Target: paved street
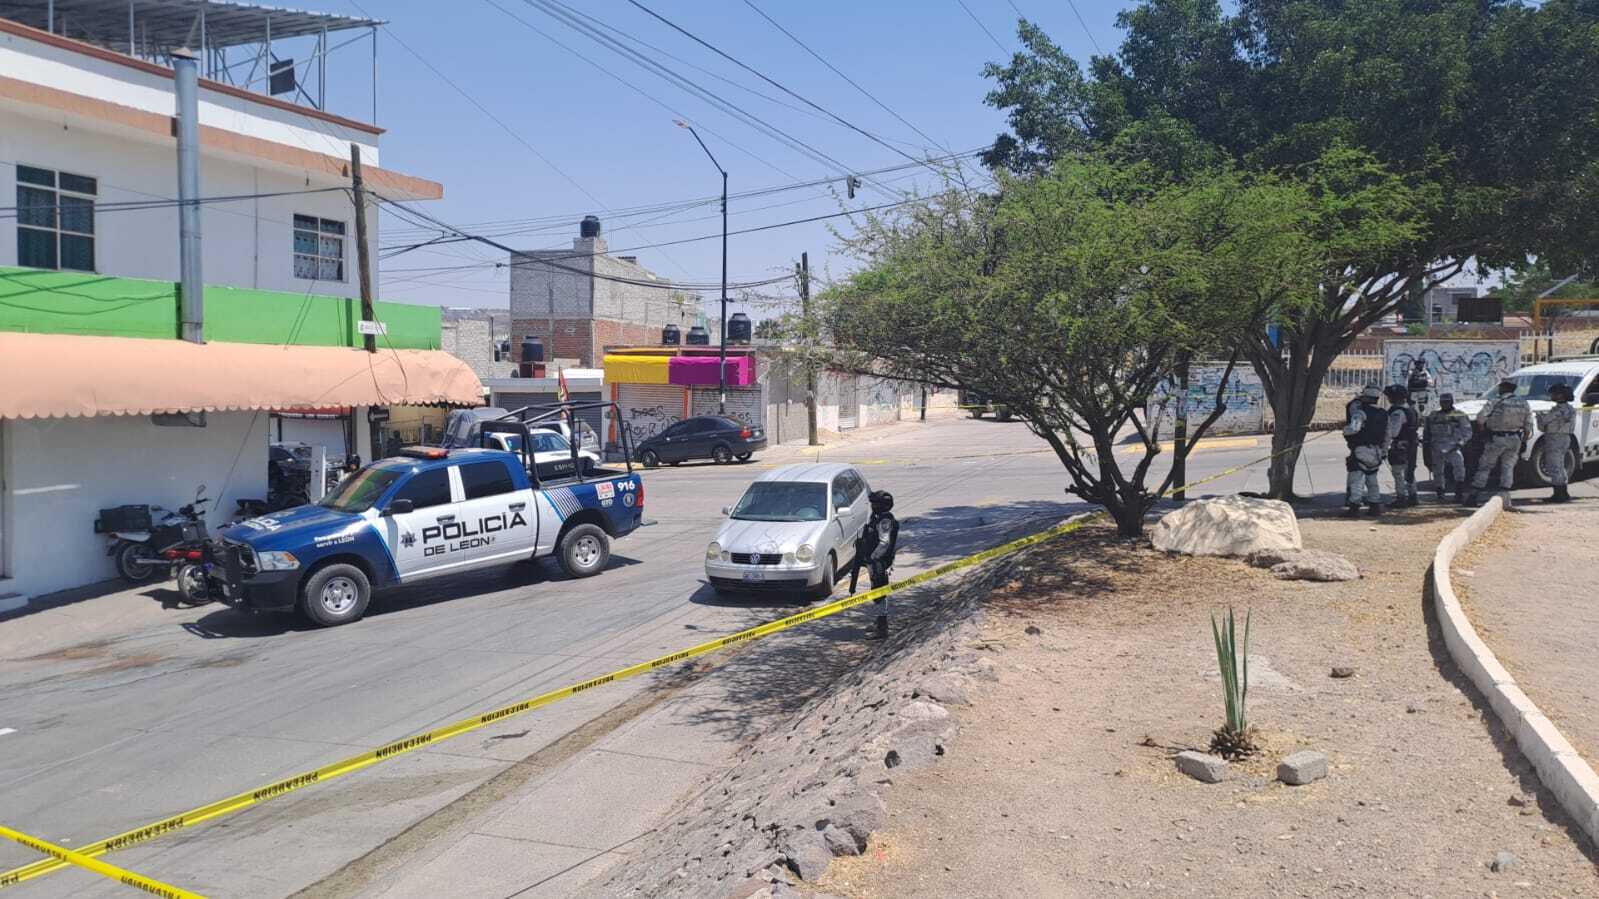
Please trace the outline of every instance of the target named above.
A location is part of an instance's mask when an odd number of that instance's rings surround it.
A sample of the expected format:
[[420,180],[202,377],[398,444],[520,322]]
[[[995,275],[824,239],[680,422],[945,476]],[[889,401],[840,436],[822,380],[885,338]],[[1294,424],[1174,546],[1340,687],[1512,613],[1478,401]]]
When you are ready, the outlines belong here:
[[[289,617],[252,617],[217,606],[176,610],[165,586],[121,592],[0,623],[0,777],[5,823],[69,846],[104,837],[403,736],[779,616],[800,606],[764,598],[744,604],[719,601],[702,582],[701,553],[726,506],[758,469],[813,453],[783,446],[744,466],[686,465],[647,473],[646,528],[616,545],[612,569],[589,581],[567,582],[548,564],[518,566],[383,594],[365,621],[320,631]],[[113,855],[108,860],[190,888],[230,896],[283,896],[318,881],[513,765],[636,696],[652,682],[642,678],[594,691],[358,773]],[[821,458],[860,463],[872,486],[894,492],[903,524],[900,577],[1044,526],[1084,507],[1065,495],[1059,462],[1022,425],[947,419],[865,431]],[[1342,489],[1342,444],[1334,435],[1310,445],[1300,489],[1325,493]],[[1266,455],[1267,438],[1228,438],[1204,449],[1189,461],[1193,479]],[[113,895],[115,887],[76,870],[55,873],[14,890],[17,896]],[[1202,487],[1201,493],[1264,489],[1263,465]],[[0,865],[8,868],[37,858],[18,846],[0,847]],[[590,767],[596,785],[619,775]]]

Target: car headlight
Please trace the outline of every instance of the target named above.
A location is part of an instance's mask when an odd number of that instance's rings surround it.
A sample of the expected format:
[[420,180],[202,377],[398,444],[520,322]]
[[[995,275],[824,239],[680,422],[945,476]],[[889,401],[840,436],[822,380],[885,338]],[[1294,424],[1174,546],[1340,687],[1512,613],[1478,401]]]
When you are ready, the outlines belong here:
[[808,544],[801,544],[795,552],[795,557],[798,561],[806,563],[813,561],[815,557],[815,551],[814,547]]
[[706,559],[713,561],[720,559],[722,551],[720,544],[713,540],[708,546],[706,550]]
[[256,553],[258,569],[264,571],[287,570],[297,569],[300,564],[298,560],[292,553],[285,551],[269,551]]

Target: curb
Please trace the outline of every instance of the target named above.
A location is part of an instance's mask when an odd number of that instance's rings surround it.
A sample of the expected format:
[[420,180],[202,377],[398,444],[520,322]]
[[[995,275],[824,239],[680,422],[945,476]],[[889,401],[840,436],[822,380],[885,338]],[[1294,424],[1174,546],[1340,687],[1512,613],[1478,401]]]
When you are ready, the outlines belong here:
[[1449,572],[1454,557],[1487,529],[1503,510],[1502,500],[1496,496],[1440,541],[1430,574],[1439,625],[1451,658],[1482,694],[1534,768],[1541,783],[1554,793],[1560,804],[1592,842],[1599,846],[1599,776],[1520,688],[1475,631],[1453,590]]

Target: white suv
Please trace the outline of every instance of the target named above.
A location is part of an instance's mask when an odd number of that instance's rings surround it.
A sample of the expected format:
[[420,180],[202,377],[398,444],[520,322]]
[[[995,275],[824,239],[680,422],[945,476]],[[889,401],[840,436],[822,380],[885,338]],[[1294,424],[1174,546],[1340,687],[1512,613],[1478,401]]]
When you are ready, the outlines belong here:
[[[1572,388],[1577,410],[1575,439],[1567,454],[1567,472],[1574,477],[1583,463],[1599,462],[1599,408],[1599,356],[1580,356],[1522,367],[1507,378],[1518,385],[1516,394],[1526,399],[1535,413],[1553,408],[1548,392],[1555,384],[1566,384]],[[1538,431],[1535,418],[1523,454],[1519,477],[1539,486],[1549,486],[1549,475],[1543,470],[1541,444],[1544,436]],[[1457,397],[1457,408],[1474,418],[1497,392],[1496,385],[1481,398],[1463,401]]]

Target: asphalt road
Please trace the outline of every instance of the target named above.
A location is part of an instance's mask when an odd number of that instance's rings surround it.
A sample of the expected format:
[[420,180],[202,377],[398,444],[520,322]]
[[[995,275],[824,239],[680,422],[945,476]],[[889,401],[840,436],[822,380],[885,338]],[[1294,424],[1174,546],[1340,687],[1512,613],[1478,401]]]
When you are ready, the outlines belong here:
[[[352,626],[315,630],[288,616],[252,616],[217,606],[178,610],[165,586],[123,591],[0,623],[0,823],[67,846],[89,842],[450,721],[765,621],[800,607],[764,600],[746,604],[721,601],[704,585],[700,557],[721,516],[756,471],[803,455],[785,446],[742,466],[685,465],[646,473],[646,527],[615,545],[611,569],[588,581],[567,582],[550,561],[479,573],[382,594],[364,620]],[[644,678],[607,687],[328,783],[106,857],[150,877],[227,896],[282,897],[322,878],[517,762],[648,687]],[[865,431],[820,458],[858,463],[873,487],[893,491],[902,525],[899,577],[1046,526],[1085,507],[1066,494],[1061,466],[1024,425],[947,419]],[[1190,459],[1191,479],[1257,459],[1270,451],[1267,438],[1219,439]],[[1342,488],[1342,443],[1334,435],[1309,446],[1300,489],[1325,494]],[[71,869],[8,889],[15,896],[116,895],[124,889]],[[1263,464],[1203,486],[1195,495],[1264,489]],[[9,842],[0,848],[0,870],[35,861],[39,856]]]

